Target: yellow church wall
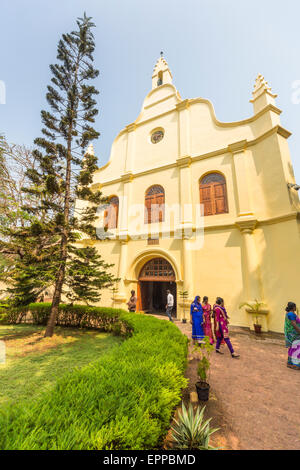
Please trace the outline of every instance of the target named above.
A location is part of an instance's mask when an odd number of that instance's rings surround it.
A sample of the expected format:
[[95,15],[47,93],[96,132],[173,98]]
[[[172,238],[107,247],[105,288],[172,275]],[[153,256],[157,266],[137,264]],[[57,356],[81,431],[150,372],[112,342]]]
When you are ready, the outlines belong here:
[[[167,114],[159,119],[155,119],[138,126],[135,132],[135,152],[133,157],[132,168],[135,172],[146,170],[157,166],[166,165],[174,162],[178,153],[178,142],[177,131],[178,125],[176,115],[172,114]],[[151,134],[158,128],[163,128],[165,133],[164,138],[162,141],[155,145],[151,144]]]
[[[110,270],[121,279],[113,304],[111,291],[104,291],[100,304],[125,307],[132,288],[136,290],[140,271],[144,264],[153,257],[163,257],[171,263],[176,276],[177,292],[188,289],[190,302],[198,293],[202,298],[206,294],[212,304],[217,296],[224,297],[231,324],[253,328],[254,315],[239,307],[241,302],[253,302],[256,298],[266,304],[261,311],[263,330],[282,332],[282,312],[287,300],[299,301],[299,275],[296,267],[300,265],[300,224],[295,221],[300,207],[297,192],[287,187],[294,179],[287,140],[291,134],[280,126],[280,111],[275,104],[275,97],[262,76],[258,75],[253,94],[254,115],[242,121],[223,123],[217,120],[213,106],[209,101],[201,98],[182,100],[174,85],[165,59],[160,59],[155,67],[152,79],[152,89],[145,99],[139,117],[119,133],[113,143],[109,162],[96,172],[93,184],[107,196],[117,195],[120,200],[118,227],[112,231],[118,239],[95,243],[106,262],[116,265]],[[228,213],[203,217],[204,237],[202,246],[189,240],[188,230],[195,230],[200,221],[196,206],[200,203],[199,182],[201,177],[210,172],[220,172],[226,178]],[[171,219],[171,225],[166,214],[165,222],[145,225],[143,216],[145,193],[151,185],[161,185],[165,191],[165,202],[168,208],[191,203],[193,209],[192,216],[181,212],[181,220]],[[136,216],[131,204],[139,204],[141,208],[140,232],[145,239],[134,239]],[[151,143],[151,133],[157,129],[164,129],[164,138],[157,144]],[[147,239],[150,233],[159,233],[159,245],[149,245]],[[157,87],[157,77],[162,69],[168,83]],[[183,317],[182,301],[177,295],[178,319]],[[129,206],[128,211],[122,209],[122,196],[126,196]],[[183,227],[183,239],[176,239],[174,234]]]
[[272,331],[283,332],[284,310],[288,301],[293,301],[300,305],[299,273],[300,259],[300,238],[298,229],[299,223],[296,219],[269,225],[262,225],[256,230],[257,246],[260,262],[260,269],[264,300],[268,304],[269,314],[267,319],[268,323],[268,329]]
[[273,217],[289,213],[293,209],[290,202],[289,193],[287,186],[287,181],[283,169],[283,159],[279,144],[278,135],[275,133],[261,141],[255,146],[251,148],[252,160],[250,158],[251,186],[252,196],[254,203],[254,211],[258,218],[263,217]]

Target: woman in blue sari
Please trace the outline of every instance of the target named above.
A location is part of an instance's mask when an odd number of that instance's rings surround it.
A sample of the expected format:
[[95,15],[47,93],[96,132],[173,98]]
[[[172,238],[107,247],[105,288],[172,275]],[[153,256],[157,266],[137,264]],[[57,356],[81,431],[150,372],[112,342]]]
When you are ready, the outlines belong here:
[[205,341],[203,341],[205,336],[203,328],[203,310],[202,306],[200,302],[200,296],[196,296],[194,301],[191,305],[190,314],[190,321],[192,325],[192,339],[194,340],[194,344],[198,343],[199,344],[203,343]]

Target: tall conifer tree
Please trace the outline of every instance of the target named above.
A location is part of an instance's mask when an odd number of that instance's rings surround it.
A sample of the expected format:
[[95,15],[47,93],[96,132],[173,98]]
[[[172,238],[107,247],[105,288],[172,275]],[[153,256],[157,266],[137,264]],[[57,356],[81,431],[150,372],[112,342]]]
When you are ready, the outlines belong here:
[[[96,237],[94,224],[98,205],[105,202],[100,191],[93,192],[90,188],[97,165],[97,160],[91,151],[86,151],[88,145],[100,135],[93,127],[97,113],[95,97],[99,91],[89,82],[97,77],[99,72],[93,67],[93,54],[95,46],[92,30],[95,26],[89,17],[85,16],[77,19],[77,30],[67,34],[63,34],[58,45],[57,55],[58,63],[50,66],[52,76],[46,97],[52,111],[41,111],[43,126],[42,132],[43,136],[34,141],[38,149],[34,149],[34,157],[39,161],[39,170],[29,170],[28,175],[32,183],[29,193],[36,194],[36,188],[43,187],[47,196],[57,196],[57,198],[40,197],[40,207],[35,209],[51,214],[51,223],[48,223],[47,229],[52,231],[53,237],[59,237],[59,248],[55,259],[56,269],[55,286],[50,317],[46,329],[45,336],[52,336],[68,268],[68,262],[72,262],[79,253],[74,247],[79,238],[79,233],[83,233],[92,238]],[[96,251],[88,251],[90,261],[97,256]],[[79,248],[81,259],[87,257],[83,254],[89,248]],[[75,199],[85,201],[75,206]],[[72,269],[68,277],[73,273]]]

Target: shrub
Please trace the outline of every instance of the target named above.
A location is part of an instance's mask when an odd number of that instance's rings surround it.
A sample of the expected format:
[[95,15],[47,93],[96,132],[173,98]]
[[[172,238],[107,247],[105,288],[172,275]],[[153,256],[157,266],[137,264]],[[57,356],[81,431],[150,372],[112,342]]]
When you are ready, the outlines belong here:
[[[90,324],[92,317],[103,326],[111,319],[113,327],[133,332],[131,336],[120,345],[83,368],[68,374],[58,381],[54,388],[45,392],[37,401],[8,407],[1,410],[0,417],[0,449],[67,449],[105,450],[122,449],[151,449],[159,447],[168,429],[173,409],[180,402],[181,389],[186,386],[187,381],[184,377],[187,351],[187,339],[173,323],[142,315],[126,313],[120,310],[92,308],[87,309],[80,306],[73,306],[71,310],[66,307],[60,307],[65,322],[77,322]],[[30,307],[41,320],[44,314],[43,305],[35,308]]]
[[[132,332],[132,328],[128,322],[122,322],[119,317],[127,311],[120,309],[98,307],[94,307],[83,305],[73,305],[61,304],[59,307],[59,312],[56,320],[56,324],[62,326],[88,328],[96,328],[101,330],[110,331],[117,334],[126,336]],[[11,323],[19,323],[28,321],[40,325],[46,325],[50,314],[51,303],[34,303],[27,306],[11,308],[9,311],[5,310],[7,314],[6,322]]]

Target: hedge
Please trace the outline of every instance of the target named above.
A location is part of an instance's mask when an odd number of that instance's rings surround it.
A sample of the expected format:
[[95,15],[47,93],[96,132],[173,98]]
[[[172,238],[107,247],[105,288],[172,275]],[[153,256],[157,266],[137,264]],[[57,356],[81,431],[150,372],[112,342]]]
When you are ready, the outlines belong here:
[[[75,450],[154,449],[159,447],[169,427],[173,410],[180,401],[181,390],[188,383],[184,376],[187,353],[187,339],[173,323],[139,314],[131,314],[121,310],[94,308],[83,308],[84,314],[80,315],[82,306],[72,306],[72,312],[76,322],[82,317],[82,322],[94,325],[95,318],[102,328],[109,330],[115,328],[115,332],[126,331],[128,339],[115,348],[83,368],[78,369],[58,380],[54,388],[43,393],[39,400],[0,409],[0,449],[26,449]],[[39,310],[41,320],[43,306],[30,306],[30,312]],[[60,313],[66,322],[64,307],[60,307]],[[92,315],[92,320],[87,319],[88,313]],[[49,306],[44,305],[44,310],[49,310]],[[107,318],[111,319],[110,326]]]

